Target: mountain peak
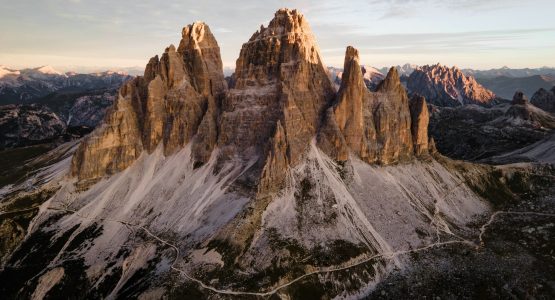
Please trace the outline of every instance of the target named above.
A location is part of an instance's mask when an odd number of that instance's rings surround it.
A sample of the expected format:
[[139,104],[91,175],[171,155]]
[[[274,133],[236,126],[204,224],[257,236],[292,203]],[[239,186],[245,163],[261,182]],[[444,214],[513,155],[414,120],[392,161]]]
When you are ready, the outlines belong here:
[[398,71],[396,67],[391,67],[388,72],[385,78],[378,86],[377,91],[381,92],[397,90],[402,87],[401,86],[400,77]]
[[359,54],[358,50],[351,46],[348,46],[346,49],[344,64],[344,70],[346,71],[350,62],[353,61],[357,61],[355,62],[359,63]]
[[467,104],[476,104],[489,106],[496,98],[495,94],[481,85],[471,76],[466,76],[457,66],[449,67],[439,64],[422,66],[416,69],[408,78],[407,87],[411,92],[415,92],[424,96],[430,103],[441,106],[459,106]]
[[52,66],[46,65],[45,66],[39,67],[35,69],[37,71],[44,74],[55,75],[63,75],[63,73],[55,69]]
[[267,27],[261,26],[259,30],[254,33],[248,42],[253,42],[257,40],[272,38],[282,39],[282,37],[287,37],[286,42],[289,43],[299,43],[306,46],[302,48],[312,51],[306,51],[306,53],[302,53],[306,58],[313,59],[317,59],[309,54],[314,52],[318,52],[315,39],[311,29],[303,14],[294,9],[292,10],[286,8],[282,8],[276,12],[273,19],[269,23]]

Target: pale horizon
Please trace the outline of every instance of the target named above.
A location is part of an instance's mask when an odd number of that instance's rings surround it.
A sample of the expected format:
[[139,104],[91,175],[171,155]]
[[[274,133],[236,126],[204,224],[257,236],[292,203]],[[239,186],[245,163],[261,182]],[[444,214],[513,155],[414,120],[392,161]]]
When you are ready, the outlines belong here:
[[515,68],[555,67],[555,25],[550,14],[555,8],[555,2],[544,0],[527,1],[481,1],[473,0],[451,1],[426,0],[354,1],[340,5],[332,1],[243,1],[238,5],[223,1],[204,1],[200,3],[185,1],[170,1],[163,4],[135,1],[112,3],[108,1],[56,0],[43,3],[33,3],[29,1],[9,2],[4,3],[0,18],[3,30],[0,34],[0,65],[15,69],[32,68],[49,65],[61,71],[91,72],[132,69],[132,74],[143,69],[150,57],[162,54],[166,46],[179,44],[182,27],[201,19],[208,24],[219,43],[225,68],[234,69],[241,45],[262,25],[271,20],[275,11],[282,7],[296,8],[304,14],[311,26],[321,50],[322,59],[327,66],[342,67],[345,47],[351,45],[359,49],[362,63],[378,68],[406,64],[424,65],[439,63],[464,69],[488,70],[504,67]]

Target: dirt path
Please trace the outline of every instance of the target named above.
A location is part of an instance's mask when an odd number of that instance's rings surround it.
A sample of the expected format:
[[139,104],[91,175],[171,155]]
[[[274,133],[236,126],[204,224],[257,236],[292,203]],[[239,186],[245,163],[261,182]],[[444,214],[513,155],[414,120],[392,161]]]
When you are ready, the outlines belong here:
[[206,284],[202,281],[193,277],[183,270],[176,267],[177,262],[181,256],[179,248],[174,244],[161,238],[143,226],[134,224],[124,220],[119,220],[104,218],[92,218],[80,215],[77,211],[63,208],[47,208],[51,210],[62,211],[71,213],[80,218],[101,221],[117,222],[123,225],[142,230],[147,234],[159,242],[172,248],[175,252],[175,257],[171,265],[171,269],[178,272],[188,279],[197,283],[203,288],[219,294],[243,296],[256,296],[263,297],[272,295],[285,288],[309,276],[346,270],[369,262],[375,259],[382,258],[390,260],[398,256],[413,253],[424,251],[436,247],[453,244],[458,244],[467,245],[477,249],[484,246],[483,236],[487,229],[494,221],[496,217],[503,214],[514,215],[531,215],[555,217],[555,214],[532,212],[524,212],[498,211],[491,215],[490,219],[486,223],[481,226],[479,236],[479,244],[464,239],[433,243],[416,249],[395,251],[390,253],[377,254],[355,263],[340,267],[325,267],[302,275],[284,284],[278,286],[266,292],[247,292],[224,289],[220,289]]

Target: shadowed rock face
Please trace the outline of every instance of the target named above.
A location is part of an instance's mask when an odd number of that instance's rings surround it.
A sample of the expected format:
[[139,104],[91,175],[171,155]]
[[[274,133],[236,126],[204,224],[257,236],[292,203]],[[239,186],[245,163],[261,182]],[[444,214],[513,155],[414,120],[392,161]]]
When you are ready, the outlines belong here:
[[522,91],[517,91],[514,95],[511,104],[514,105],[525,105],[529,104],[529,102],[527,98]]
[[227,87],[223,74],[219,48],[207,24],[198,22],[183,28],[183,38],[177,51],[173,45],[167,48],[161,58],[153,57],[146,66],[143,77],[138,77],[123,86],[114,105],[108,112],[103,124],[81,144],[73,159],[71,170],[80,180],[95,180],[103,176],[123,170],[136,160],[143,150],[151,152],[162,143],[166,154],[170,154],[178,150],[191,141],[197,133],[197,137],[192,146],[194,157],[201,162],[207,162],[216,143],[217,128],[214,124],[218,109],[217,105],[226,91]]
[[416,99],[412,117],[407,94],[400,82],[396,69],[392,68],[375,92],[368,91],[363,80],[363,76],[359,63],[358,51],[351,47],[347,47],[341,86],[334,105],[327,110],[325,117],[325,121],[318,139],[320,147],[326,151],[329,155],[341,161],[348,159],[350,152],[369,163],[389,164],[411,158],[414,153],[414,144],[418,145],[416,155],[428,154],[427,127],[429,117],[426,104],[424,99]]
[[531,99],[531,103],[537,107],[538,107],[546,111],[553,113],[555,113],[555,87],[554,87],[549,91],[548,91],[542,88],[535,92]]
[[482,86],[471,76],[464,75],[461,70],[455,67],[450,68],[437,64],[436,65],[419,67],[408,77],[407,88],[412,92],[417,93],[425,97],[432,104],[439,106],[454,107],[469,104],[476,104],[484,106],[491,106],[496,99],[495,94]]
[[549,113],[543,110],[532,105],[525,95],[521,91],[517,91],[514,96],[510,107],[505,114],[505,116],[513,119],[514,120],[521,120],[521,122],[525,122],[536,128],[555,128],[555,117]]

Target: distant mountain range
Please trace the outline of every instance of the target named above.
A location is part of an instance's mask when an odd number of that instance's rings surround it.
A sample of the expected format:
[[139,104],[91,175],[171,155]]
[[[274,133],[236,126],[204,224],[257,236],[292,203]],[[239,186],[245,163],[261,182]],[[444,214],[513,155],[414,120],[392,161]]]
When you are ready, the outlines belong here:
[[500,97],[507,99],[511,98],[515,91],[521,91],[530,98],[538,89],[542,88],[548,90],[555,86],[555,73],[552,75],[534,75],[526,77],[512,77],[502,76],[490,78],[476,78],[477,81],[487,88],[491,90]]
[[481,85],[475,80],[473,76],[467,76],[461,70],[456,67],[449,67],[438,64],[434,65],[428,65],[416,68],[407,78],[407,89],[411,92],[419,94],[423,96],[433,105],[451,107],[472,104],[477,104],[483,106],[491,106],[498,103],[498,98],[494,93]]
[[505,77],[528,77],[536,75],[555,75],[555,68],[550,67],[532,68],[514,69],[507,67],[503,67],[498,69],[482,70],[465,69],[461,70],[467,75],[471,75],[477,78],[493,78],[502,76]]
[[107,109],[114,102],[118,88],[125,82],[134,77],[121,72],[109,71],[89,74],[65,73],[60,72],[49,66],[45,66],[31,69],[16,70],[0,66],[0,148],[24,146],[54,140],[68,132],[87,133],[91,130],[102,120]]
[[[522,91],[527,97],[531,97],[537,90],[541,89],[550,90],[555,84],[555,68],[548,67],[515,69],[505,67],[487,70],[460,69],[461,74],[473,77],[477,83],[489,90],[502,99],[511,99],[516,91]],[[395,66],[400,76],[402,81],[406,84],[410,75],[422,66],[407,64]],[[336,74],[341,74],[342,68],[328,67],[332,76],[332,80],[337,77]],[[375,70],[382,74],[387,74],[389,67],[383,67]]]
[[68,92],[81,92],[95,90],[116,89],[132,77],[123,72],[108,71],[99,73],[85,74],[79,74],[71,72],[65,73],[60,72],[49,66],[28,69],[14,70],[0,65],[0,105],[5,104],[24,104],[35,103],[40,98],[55,92],[59,93]]

